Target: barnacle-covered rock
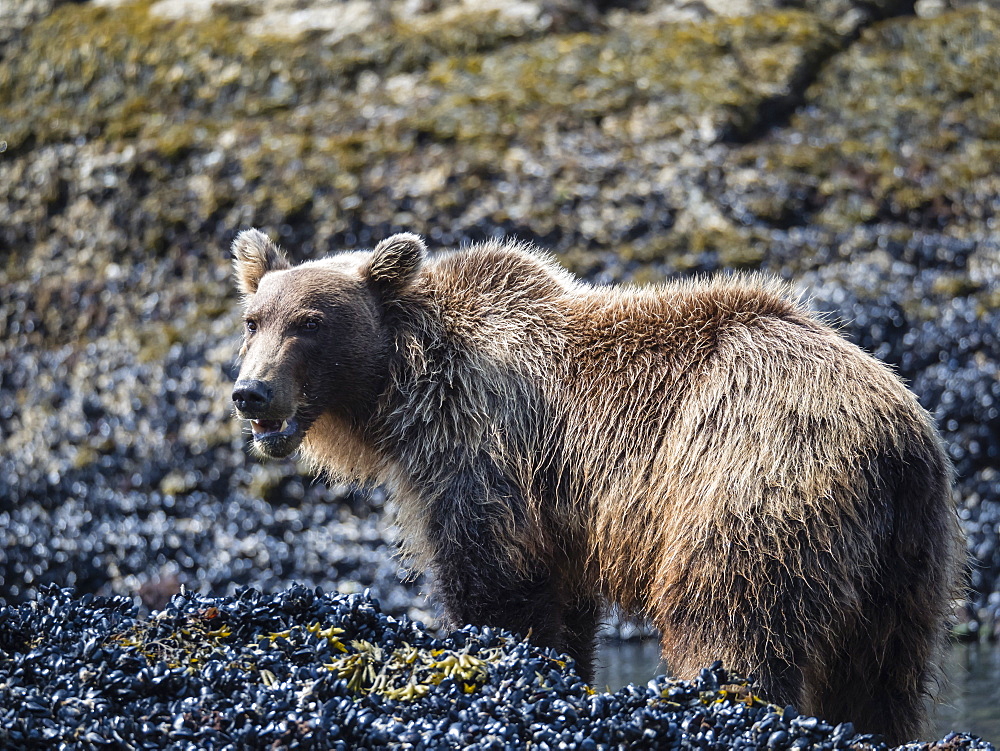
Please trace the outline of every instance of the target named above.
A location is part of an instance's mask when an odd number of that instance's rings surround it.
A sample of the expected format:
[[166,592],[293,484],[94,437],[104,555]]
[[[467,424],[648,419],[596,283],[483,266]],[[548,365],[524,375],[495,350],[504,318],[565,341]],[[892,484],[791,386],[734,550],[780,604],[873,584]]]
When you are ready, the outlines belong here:
[[[141,620],[127,598],[76,598],[68,590],[48,589],[28,605],[0,607],[0,743],[11,749],[47,748],[63,742],[164,749],[231,747],[490,749],[518,747],[598,749],[654,747],[885,749],[877,738],[856,734],[849,723],[832,726],[820,718],[800,716],[790,707],[772,706],[753,693],[753,686],[716,664],[705,668],[692,683],[656,678],[645,687],[629,686],[614,693],[600,692],[580,681],[571,663],[552,651],[537,649],[505,632],[467,627],[441,638],[432,637],[415,621],[387,617],[367,595],[330,596],[301,586],[269,596],[247,589],[227,598],[205,599],[180,593],[161,611]],[[910,748],[987,749],[992,747],[967,735],[952,735],[939,744],[913,744]]]

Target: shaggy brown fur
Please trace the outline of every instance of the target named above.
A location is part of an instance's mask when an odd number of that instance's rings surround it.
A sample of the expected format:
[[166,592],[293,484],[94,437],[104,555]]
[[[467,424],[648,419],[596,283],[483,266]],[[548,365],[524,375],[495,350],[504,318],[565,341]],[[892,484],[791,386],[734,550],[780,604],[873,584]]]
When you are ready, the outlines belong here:
[[416,235],[395,235],[370,253],[344,253],[293,268],[263,235],[250,231],[235,240],[236,269],[250,324],[235,398],[239,414],[252,419],[260,452],[285,456],[299,446],[316,467],[338,477],[385,484],[393,491],[406,555],[434,575],[436,593],[452,626],[468,622],[506,627],[575,656],[583,675],[591,676],[594,633],[604,603],[650,618],[662,632],[664,658],[675,675],[689,678],[713,659],[757,678],[766,697],[901,742],[918,734],[963,550],[949,493],[950,468],[929,417],[891,372],[790,300],[783,285],[755,276],[647,287],[589,287],[531,248],[493,242],[427,259]]

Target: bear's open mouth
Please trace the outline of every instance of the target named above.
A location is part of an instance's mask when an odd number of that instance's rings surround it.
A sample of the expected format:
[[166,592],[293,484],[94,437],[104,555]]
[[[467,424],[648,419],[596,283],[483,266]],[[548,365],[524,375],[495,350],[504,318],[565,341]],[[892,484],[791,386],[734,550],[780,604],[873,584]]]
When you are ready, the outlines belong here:
[[284,420],[266,419],[251,419],[250,423],[255,447],[263,454],[275,458],[282,458],[289,455],[296,450],[301,442],[304,433],[300,421],[294,416]]
[[250,420],[252,433],[255,439],[259,440],[274,437],[288,437],[294,434],[298,426],[298,422],[293,418],[286,420],[258,420],[254,419]]

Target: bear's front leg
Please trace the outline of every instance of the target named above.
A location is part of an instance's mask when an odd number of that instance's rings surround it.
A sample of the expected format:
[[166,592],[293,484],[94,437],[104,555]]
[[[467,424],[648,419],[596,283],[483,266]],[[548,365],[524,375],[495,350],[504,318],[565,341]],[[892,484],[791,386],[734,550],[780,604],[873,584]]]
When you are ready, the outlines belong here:
[[434,549],[431,568],[433,595],[443,609],[446,625],[452,629],[467,624],[502,628],[528,638],[536,645],[566,651],[567,637],[563,609],[566,596],[549,567],[540,559],[525,566],[515,564],[515,560],[524,560],[524,550],[512,550],[510,541],[519,537],[518,532],[527,522],[525,501],[519,489],[496,471],[495,465],[480,465],[475,468],[455,473],[431,506],[430,531]]
[[472,551],[449,545],[440,554],[433,567],[433,593],[442,607],[448,627],[455,628],[468,624],[501,628],[529,638],[533,644],[565,651],[566,645],[562,612],[554,582],[545,570],[537,570],[526,575],[505,572],[497,558],[480,547]]
[[433,568],[434,597],[442,605],[448,628],[456,628],[468,624],[496,626],[526,637],[535,645],[554,648],[567,654],[575,660],[578,674],[588,683],[593,682],[596,635],[601,615],[600,601],[589,599],[564,604],[566,593],[561,591],[560,582],[541,568],[528,575],[503,574],[499,565],[484,567],[486,556],[468,557],[462,549],[444,552]]

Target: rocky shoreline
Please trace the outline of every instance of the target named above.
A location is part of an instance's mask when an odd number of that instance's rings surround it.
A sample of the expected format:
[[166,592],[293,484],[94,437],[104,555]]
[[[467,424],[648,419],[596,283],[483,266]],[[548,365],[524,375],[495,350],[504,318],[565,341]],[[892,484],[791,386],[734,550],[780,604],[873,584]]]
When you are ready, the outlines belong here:
[[[45,589],[36,603],[0,609],[0,744],[11,749],[118,747],[140,749],[382,749],[624,749],[661,748],[886,750],[876,737],[857,734],[851,723],[831,724],[761,700],[741,677],[729,675],[717,664],[705,668],[694,682],[653,679],[645,686],[631,685],[613,693],[598,692],[580,680],[571,661],[500,631],[466,627],[441,639],[430,636],[418,622],[387,617],[367,595],[329,596],[300,586],[269,596],[247,588],[228,598],[208,599],[182,594],[147,619],[138,618],[131,598],[77,598],[67,590]],[[911,743],[901,749],[993,749],[991,745],[964,734],[952,734],[936,743]]]
[[798,2],[422,2],[147,2],[19,0],[0,8],[0,325],[0,594],[11,606],[40,601],[49,584],[139,602],[143,614],[165,607],[182,585],[202,596],[228,597],[248,585],[272,594],[299,584],[352,594],[370,588],[387,614],[434,621],[420,581],[403,580],[383,495],[315,482],[293,462],[257,464],[228,408],[239,323],[227,247],[238,229],[259,225],[299,260],[374,242],[396,231],[419,231],[434,250],[501,234],[533,241],[552,250],[567,267],[594,282],[647,282],[689,274],[754,268],[786,278],[858,343],[897,369],[938,422],[956,468],[955,495],[970,552],[968,598],[957,606],[958,631],[968,639],[1000,637],[1000,243],[997,239],[1000,148],[1000,13],[984,3],[809,0]]

